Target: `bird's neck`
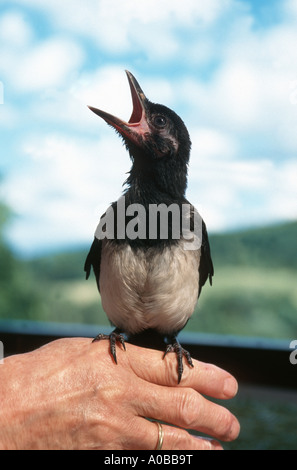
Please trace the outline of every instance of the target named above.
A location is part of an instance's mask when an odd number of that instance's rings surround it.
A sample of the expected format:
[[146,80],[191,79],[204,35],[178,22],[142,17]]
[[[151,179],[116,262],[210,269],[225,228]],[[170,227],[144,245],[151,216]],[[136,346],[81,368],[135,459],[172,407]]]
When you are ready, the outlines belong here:
[[126,182],[128,187],[127,191],[133,202],[146,203],[153,203],[157,204],[164,203],[181,202],[184,200],[187,183],[187,169],[185,168],[179,170],[170,166],[161,165],[160,164],[152,169],[141,170],[133,165],[129,176]]

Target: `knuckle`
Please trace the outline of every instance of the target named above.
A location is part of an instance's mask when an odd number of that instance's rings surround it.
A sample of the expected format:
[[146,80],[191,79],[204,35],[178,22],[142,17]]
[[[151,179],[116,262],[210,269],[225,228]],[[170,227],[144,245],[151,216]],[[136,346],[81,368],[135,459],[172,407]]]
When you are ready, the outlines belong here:
[[192,438],[190,434],[185,430],[177,428],[172,427],[166,434],[166,436],[170,438],[166,440],[168,441],[167,449],[170,450],[185,450],[189,449],[193,447]]
[[222,416],[220,421],[221,433],[222,439],[226,441],[232,440],[236,438],[238,434],[236,430],[237,427],[235,418],[231,413],[226,410],[224,414]]
[[214,446],[211,439],[204,438],[197,436],[192,435],[184,429],[172,428],[171,433],[170,439],[168,439],[168,450],[212,450],[216,447],[220,447],[220,445]]
[[200,409],[204,405],[200,395],[192,389],[184,389],[180,395],[179,408],[179,412],[180,418],[183,424],[183,427],[187,429],[193,429],[195,426],[196,416],[196,411]]
[[186,450],[191,448],[192,447],[193,447],[192,441],[192,437],[187,431],[183,430],[179,433],[178,442],[178,448],[181,450]]
[[167,355],[164,359],[166,368],[166,383],[170,386],[175,386],[177,385],[178,375],[177,369],[176,362],[175,358],[168,354]]

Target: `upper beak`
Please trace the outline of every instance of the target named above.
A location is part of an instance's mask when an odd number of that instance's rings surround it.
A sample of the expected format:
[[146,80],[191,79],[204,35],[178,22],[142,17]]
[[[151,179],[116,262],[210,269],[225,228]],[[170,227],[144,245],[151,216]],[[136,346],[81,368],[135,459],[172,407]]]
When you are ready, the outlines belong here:
[[135,77],[130,72],[126,70],[127,75],[130,87],[133,105],[133,110],[130,118],[128,122],[122,120],[110,114],[96,108],[89,106],[89,109],[102,118],[110,125],[116,129],[122,136],[126,137],[133,142],[140,145],[140,140],[139,138],[150,131],[146,116],[148,101]]

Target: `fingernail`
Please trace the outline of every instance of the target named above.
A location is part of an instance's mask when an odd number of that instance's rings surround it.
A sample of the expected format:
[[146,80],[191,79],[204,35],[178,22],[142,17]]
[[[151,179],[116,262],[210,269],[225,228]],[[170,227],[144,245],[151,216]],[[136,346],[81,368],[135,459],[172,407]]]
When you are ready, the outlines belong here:
[[230,398],[234,397],[237,393],[238,389],[238,385],[236,381],[233,377],[228,377],[230,378],[225,379],[223,390],[225,396],[229,398]]

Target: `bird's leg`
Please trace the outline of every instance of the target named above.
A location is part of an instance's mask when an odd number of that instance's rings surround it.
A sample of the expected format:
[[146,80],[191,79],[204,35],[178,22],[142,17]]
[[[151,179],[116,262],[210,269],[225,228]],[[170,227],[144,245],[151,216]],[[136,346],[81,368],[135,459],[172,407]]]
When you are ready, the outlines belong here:
[[93,340],[93,342],[99,341],[103,339],[108,339],[110,342],[110,351],[113,358],[116,364],[117,364],[116,350],[116,344],[118,341],[122,345],[124,350],[126,350],[125,341],[124,337],[120,332],[119,328],[115,328],[109,335],[103,334],[98,334]]
[[175,352],[177,356],[178,366],[178,383],[180,383],[182,377],[183,371],[183,356],[185,356],[189,365],[192,367],[194,367],[191,357],[189,352],[183,348],[182,347],[175,336],[174,335],[171,339],[171,343],[169,344],[168,345],[165,351],[163,358],[164,359],[168,352]]

